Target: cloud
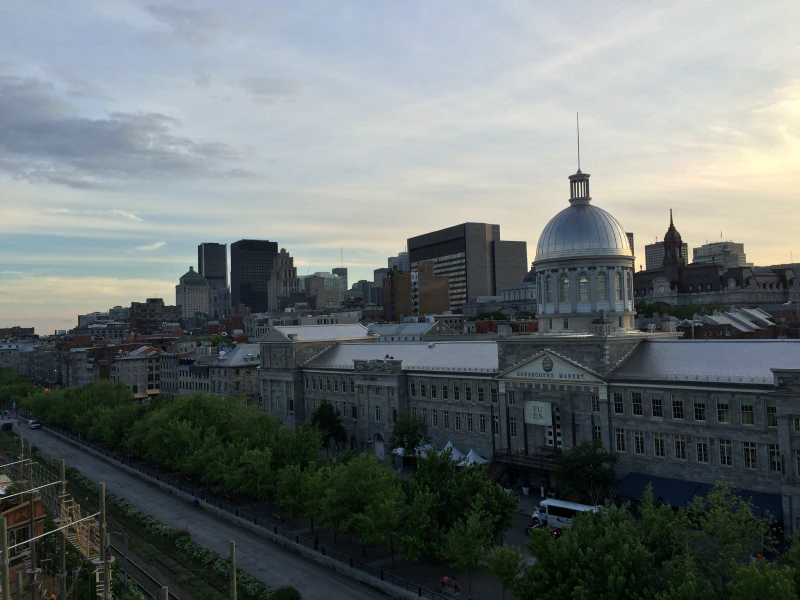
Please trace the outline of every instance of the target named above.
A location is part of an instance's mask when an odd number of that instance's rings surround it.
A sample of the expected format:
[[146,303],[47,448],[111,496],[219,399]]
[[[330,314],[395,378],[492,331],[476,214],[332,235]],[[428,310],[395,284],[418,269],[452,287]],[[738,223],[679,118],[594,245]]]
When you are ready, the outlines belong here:
[[130,212],[118,209],[114,209],[109,211],[104,211],[88,209],[71,209],[62,207],[60,208],[47,208],[46,211],[51,213],[58,214],[73,215],[77,216],[81,215],[102,216],[117,216],[137,222],[143,222],[142,218],[135,214]]
[[273,104],[277,98],[290,96],[296,93],[295,86],[287,80],[277,78],[265,77],[248,77],[238,80],[237,83],[244,89],[247,94],[253,101],[266,104]]
[[142,222],[144,220],[135,214],[121,210],[112,210],[110,214],[121,216],[134,221]]
[[177,135],[178,120],[162,114],[114,112],[106,118],[95,119],[79,116],[75,108],[57,96],[52,85],[34,78],[0,76],[0,157],[0,172],[31,182],[60,185],[82,190],[104,189],[125,182],[223,177],[228,169],[222,169],[222,164],[238,157],[225,143],[203,142]]
[[136,250],[145,251],[153,251],[161,248],[165,246],[166,242],[160,241],[147,245],[139,246],[135,247]]
[[211,12],[186,8],[174,5],[148,5],[144,9],[157,20],[167,26],[174,35],[192,44],[208,44],[214,39],[219,28],[218,22]]

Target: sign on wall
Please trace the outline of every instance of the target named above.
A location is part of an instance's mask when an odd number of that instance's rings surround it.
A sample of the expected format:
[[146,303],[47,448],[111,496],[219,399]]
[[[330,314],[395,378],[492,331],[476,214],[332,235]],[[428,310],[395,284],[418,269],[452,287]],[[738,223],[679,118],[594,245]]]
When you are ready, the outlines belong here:
[[533,380],[549,382],[557,381],[561,383],[575,384],[602,383],[601,381],[584,370],[556,357],[544,353],[504,375],[505,378],[525,380]]
[[524,405],[524,420],[526,424],[550,426],[552,425],[552,406],[551,402],[537,401],[526,401]]

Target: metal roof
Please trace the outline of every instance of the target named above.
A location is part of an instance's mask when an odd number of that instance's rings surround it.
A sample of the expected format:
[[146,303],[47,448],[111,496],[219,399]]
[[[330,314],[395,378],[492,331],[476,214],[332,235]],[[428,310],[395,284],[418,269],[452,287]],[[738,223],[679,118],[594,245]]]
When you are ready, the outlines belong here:
[[560,212],[550,220],[543,230],[538,242],[535,262],[580,257],[634,257],[624,228],[613,216],[599,207],[587,204],[573,204]]
[[686,385],[695,382],[710,383],[774,385],[774,376],[771,369],[800,369],[800,340],[645,340],[635,349],[630,357],[610,375],[609,379],[659,381],[675,381]]
[[498,372],[498,349],[495,341],[454,341],[450,342],[380,342],[367,344],[357,343],[340,343],[304,363],[304,368],[339,369],[354,369],[354,360],[380,360],[390,358],[402,361],[402,369],[406,371],[413,370],[459,372],[472,372],[492,375]]
[[360,324],[329,324],[327,325],[283,326],[275,326],[274,330],[280,333],[288,340],[293,335],[297,336],[293,340],[300,341],[319,341],[344,339],[363,338],[370,337],[370,334],[366,327]]
[[258,366],[260,363],[260,344],[239,344],[236,348],[227,351],[223,354],[215,355],[213,360],[208,362],[208,366],[222,367]]
[[386,324],[368,324],[369,331],[376,333],[381,336],[406,335],[422,335],[426,333],[435,326],[438,322],[425,322],[421,323],[408,323]]

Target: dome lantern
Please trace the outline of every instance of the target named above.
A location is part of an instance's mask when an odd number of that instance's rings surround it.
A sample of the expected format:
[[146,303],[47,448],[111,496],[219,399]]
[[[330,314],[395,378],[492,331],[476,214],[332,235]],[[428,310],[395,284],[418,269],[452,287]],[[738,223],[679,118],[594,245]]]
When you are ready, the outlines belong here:
[[576,174],[569,176],[570,184],[570,204],[588,204],[591,200],[589,188],[589,180],[590,174],[586,173],[582,173],[579,168]]

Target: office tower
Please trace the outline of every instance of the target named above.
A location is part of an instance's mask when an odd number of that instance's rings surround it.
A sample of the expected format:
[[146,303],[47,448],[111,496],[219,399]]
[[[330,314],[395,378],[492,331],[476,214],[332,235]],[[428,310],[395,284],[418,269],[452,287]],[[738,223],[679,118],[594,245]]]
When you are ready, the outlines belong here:
[[198,245],[198,273],[204,277],[211,288],[228,287],[227,266],[227,244],[211,243],[202,243]]
[[349,289],[348,282],[348,269],[344,267],[339,268],[332,268],[332,274],[338,276],[341,281],[341,287],[344,291]]
[[270,281],[275,262],[278,255],[278,243],[265,240],[245,240],[236,241],[231,246],[231,299],[233,307],[241,303],[246,306],[254,313],[268,312],[272,310],[277,310],[277,306],[270,306]]

